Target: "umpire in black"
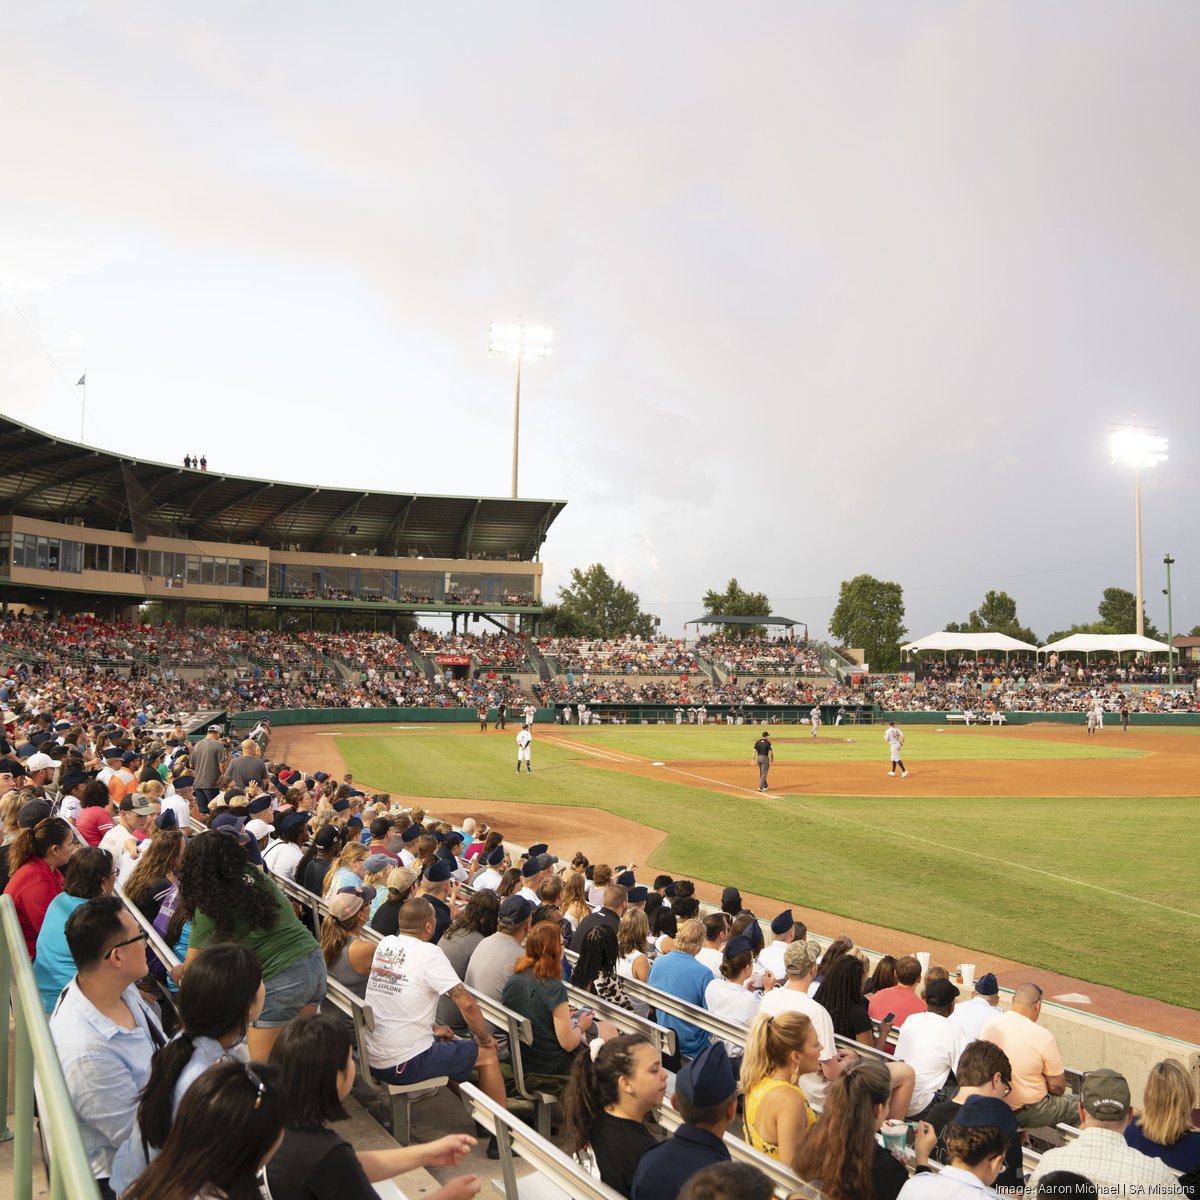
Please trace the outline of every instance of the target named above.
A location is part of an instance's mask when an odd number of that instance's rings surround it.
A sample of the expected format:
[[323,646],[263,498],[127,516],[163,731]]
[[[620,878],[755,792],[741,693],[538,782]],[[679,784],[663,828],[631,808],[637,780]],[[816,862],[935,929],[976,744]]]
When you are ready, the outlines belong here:
[[759,768],[760,780],[758,790],[763,791],[767,790],[768,773],[770,766],[773,762],[773,748],[767,731],[763,731],[762,736],[755,742],[752,761],[756,762]]

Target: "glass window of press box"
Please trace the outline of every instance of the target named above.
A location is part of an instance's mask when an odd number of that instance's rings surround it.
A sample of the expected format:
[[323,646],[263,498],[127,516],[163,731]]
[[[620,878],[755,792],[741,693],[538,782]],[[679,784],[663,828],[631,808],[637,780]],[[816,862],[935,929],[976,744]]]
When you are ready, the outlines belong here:
[[403,603],[454,603],[528,604],[534,601],[534,577],[530,575],[508,575],[454,574],[448,578],[445,572],[384,570],[371,567],[330,567],[277,563],[270,567],[270,593],[281,597],[330,599],[353,598],[368,601],[391,601]]

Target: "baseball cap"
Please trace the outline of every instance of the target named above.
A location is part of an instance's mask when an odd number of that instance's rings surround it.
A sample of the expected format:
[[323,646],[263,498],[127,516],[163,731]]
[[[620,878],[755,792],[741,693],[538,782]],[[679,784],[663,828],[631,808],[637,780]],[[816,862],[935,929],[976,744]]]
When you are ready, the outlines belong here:
[[817,962],[820,956],[820,948],[818,943],[806,941],[794,941],[787,946],[783,955],[783,960],[785,971],[789,976],[799,977],[805,974],[809,968]]
[[500,922],[510,927],[515,927],[524,923],[531,915],[534,909],[533,905],[527,898],[517,895],[510,895],[501,902],[498,912],[498,917]]
[[319,830],[314,838],[314,842],[319,848],[328,850],[341,843],[342,835],[336,827],[331,825],[326,825]]
[[1124,1076],[1109,1068],[1099,1068],[1088,1073],[1084,1078],[1080,1096],[1081,1106],[1100,1121],[1121,1121],[1131,1112],[1131,1095],[1128,1083]]
[[940,1008],[951,1007],[960,994],[959,989],[947,979],[933,979],[926,984],[924,997],[927,1004]]
[[396,867],[387,875],[386,886],[390,889],[405,892],[412,887],[418,877],[416,873],[406,867]]
[[34,772],[47,769],[53,769],[57,766],[57,762],[47,754],[38,752],[28,758],[26,768],[27,772]]
[[1012,1110],[1007,1103],[997,1098],[974,1095],[967,1098],[953,1118],[952,1123],[963,1128],[997,1128],[1010,1137],[1017,1131],[1016,1121]]
[[93,777],[89,772],[81,771],[73,771],[67,773],[60,778],[60,786],[64,795],[81,784],[86,782]]
[[274,831],[271,825],[261,820],[256,819],[252,819],[245,824],[245,828],[256,841],[265,836],[270,836]]
[[171,830],[179,828],[178,819],[177,815],[173,809],[164,809],[155,819],[154,825],[160,830]]
[[7,773],[17,776],[25,776],[26,769],[18,760],[8,757],[0,758],[0,773]]
[[985,996],[989,996],[998,995],[998,982],[995,974],[989,972],[982,975],[975,981],[974,988],[975,993]]
[[329,915],[339,921],[346,921],[358,913],[364,904],[368,904],[375,898],[376,890],[368,885],[339,889],[329,903]]
[[155,811],[145,797],[139,794],[131,794],[123,797],[119,806],[120,812],[130,812],[138,815],[149,816]]
[[212,820],[210,828],[215,831],[227,829],[239,834],[244,830],[245,819],[241,816],[230,813],[222,813]]
[[20,810],[18,816],[18,827],[22,829],[32,829],[42,821],[50,817],[52,811],[51,806],[46,800],[35,799],[27,802]]
[[140,761],[143,757],[141,753],[136,751],[130,750],[122,754],[121,758],[122,764],[127,766],[136,761]]
[[395,859],[387,854],[379,853],[368,855],[364,862],[364,872],[367,874],[376,874],[387,869],[395,863]]
[[215,732],[219,733],[223,732],[221,725],[217,724],[209,724],[207,731],[210,732]]

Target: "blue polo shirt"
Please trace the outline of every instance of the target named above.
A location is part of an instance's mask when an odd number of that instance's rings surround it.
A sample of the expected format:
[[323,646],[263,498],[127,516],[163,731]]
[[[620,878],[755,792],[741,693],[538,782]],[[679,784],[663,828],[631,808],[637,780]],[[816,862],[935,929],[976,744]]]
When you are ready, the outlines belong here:
[[631,1200],[674,1200],[690,1178],[705,1167],[731,1160],[731,1155],[724,1142],[709,1131],[688,1125],[680,1125],[670,1138],[645,1152],[639,1161],[632,1185]]
[[[651,967],[648,979],[650,985],[698,1007],[706,1009],[705,990],[713,978],[711,970],[693,956],[676,949],[656,959]],[[689,1022],[660,1011],[657,1018],[660,1024],[676,1031],[677,1053],[686,1058],[693,1058],[709,1045],[710,1039],[706,1031]]]

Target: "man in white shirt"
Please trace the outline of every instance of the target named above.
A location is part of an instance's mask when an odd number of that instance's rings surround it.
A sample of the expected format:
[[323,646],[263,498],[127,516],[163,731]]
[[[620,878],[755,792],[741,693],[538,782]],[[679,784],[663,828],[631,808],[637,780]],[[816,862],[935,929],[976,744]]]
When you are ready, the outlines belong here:
[[118,873],[119,882],[123,883],[131,873],[136,862],[139,844],[134,832],[144,830],[147,817],[153,815],[154,810],[141,793],[134,793],[121,798],[117,821],[101,840],[100,848],[110,853]]
[[517,752],[516,770],[519,775],[522,761],[524,761],[527,772],[531,772],[531,751],[532,735],[528,727],[524,727],[516,734]]
[[795,926],[791,910],[785,910],[773,919],[770,926],[774,941],[760,952],[757,959],[757,965],[760,971],[768,971],[778,979],[784,976],[784,957],[787,946],[795,940]]
[[[496,1103],[506,1107],[504,1082],[499,1069],[496,1044],[477,1005],[441,949],[430,943],[437,919],[432,905],[420,896],[404,904],[399,913],[399,934],[383,938],[376,949],[365,991],[365,1000],[374,1012],[374,1029],[364,1034],[372,1076],[385,1083],[409,1084],[444,1075],[458,1082],[466,1081],[474,1070],[479,1071],[479,1085]],[[471,1035],[471,1040],[455,1038],[448,1027],[433,1024],[438,998],[445,993],[456,1004]]]
[[[727,940],[730,924],[727,914],[718,912],[709,914],[703,921],[705,928],[705,944],[696,954],[697,961],[701,962],[712,971],[714,978],[719,978],[721,965],[723,961],[723,948]],[[776,977],[782,979],[782,968]]]
[[417,842],[424,833],[423,827],[417,823],[407,827],[401,834],[402,848],[400,852],[400,865],[411,869],[416,860],[414,849]]
[[506,856],[505,848],[501,845],[494,848],[488,855],[484,861],[484,869],[477,874],[471,881],[471,887],[477,890],[487,890],[496,891],[502,879],[503,864]]
[[537,890],[544,875],[541,865],[540,857],[532,857],[521,867],[521,877],[522,885],[516,894],[526,898],[535,908],[541,904]]
[[967,1042],[977,1040],[986,1021],[995,1014],[999,1001],[997,977],[991,973],[986,973],[975,981],[973,998],[957,1005],[951,1015],[950,1020],[962,1029]]
[[927,1011],[910,1014],[901,1028],[895,1051],[896,1060],[908,1063],[915,1070],[916,1080],[908,1111],[910,1117],[923,1113],[934,1101],[938,1092],[946,1083],[967,1044],[963,1031],[948,1019],[960,991],[948,980],[936,979],[927,983],[925,997]]
[[1184,1196],[1178,1179],[1161,1160],[1147,1156],[1127,1144],[1123,1135],[1132,1115],[1131,1095],[1127,1081],[1117,1072],[1106,1067],[1088,1073],[1084,1079],[1079,1099],[1081,1133],[1064,1146],[1046,1151],[1029,1181],[1029,1192],[1034,1195],[1039,1178],[1052,1171],[1071,1171],[1090,1179],[1100,1194],[1112,1196]]

